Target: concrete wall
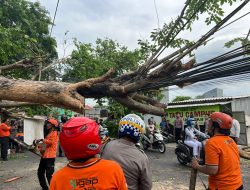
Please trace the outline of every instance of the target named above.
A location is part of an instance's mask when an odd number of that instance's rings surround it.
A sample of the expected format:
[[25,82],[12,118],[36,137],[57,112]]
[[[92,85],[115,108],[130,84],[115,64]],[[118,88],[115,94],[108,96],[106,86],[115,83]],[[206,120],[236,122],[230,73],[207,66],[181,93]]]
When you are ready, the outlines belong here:
[[[232,108],[233,113],[234,112],[238,112],[243,111],[245,114],[245,129],[241,129],[241,132],[245,133],[247,144],[249,147],[250,145],[250,97],[248,97],[244,98],[234,99],[231,104]],[[242,131],[243,130],[245,131]]]
[[[244,114],[250,117],[250,97],[245,97],[247,98],[243,98],[235,99],[233,100],[231,106],[232,104],[232,111],[243,111],[246,113]],[[250,126],[250,123],[247,123],[248,126]],[[249,122],[249,121],[250,120],[246,121]]]

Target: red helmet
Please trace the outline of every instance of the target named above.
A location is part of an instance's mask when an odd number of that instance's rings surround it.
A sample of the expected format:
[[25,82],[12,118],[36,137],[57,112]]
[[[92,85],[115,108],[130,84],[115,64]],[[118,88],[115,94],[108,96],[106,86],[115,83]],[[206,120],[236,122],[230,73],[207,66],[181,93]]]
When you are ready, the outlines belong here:
[[60,134],[60,142],[61,146],[64,151],[66,156],[69,160],[73,160],[85,158],[90,157],[99,153],[100,151],[101,144],[101,140],[99,134],[99,127],[95,121],[90,119],[86,117],[74,117],[69,120],[63,125],[62,130]]
[[231,129],[233,120],[232,119],[230,116],[224,113],[220,112],[215,112],[210,115],[211,120],[218,123],[220,127],[220,128],[225,129]]
[[58,126],[58,121],[55,119],[50,119],[47,121],[56,127]]

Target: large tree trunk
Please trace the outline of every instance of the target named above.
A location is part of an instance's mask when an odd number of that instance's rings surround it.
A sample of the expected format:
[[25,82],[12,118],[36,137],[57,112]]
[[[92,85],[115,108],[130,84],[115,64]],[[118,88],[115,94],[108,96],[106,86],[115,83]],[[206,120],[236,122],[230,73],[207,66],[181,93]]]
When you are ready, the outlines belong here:
[[[70,109],[79,113],[83,113],[84,107],[84,98],[101,98],[106,96],[111,97],[115,99],[119,102],[128,107],[134,110],[136,110],[142,113],[151,113],[157,115],[164,115],[164,108],[166,108],[166,105],[158,103],[142,95],[139,95],[135,93],[129,93],[124,90],[123,86],[108,80],[114,71],[112,68],[109,72],[102,76],[97,78],[89,79],[85,81],[73,84],[69,83],[58,82],[50,81],[38,81],[20,80],[8,79],[0,76],[0,84],[1,88],[0,93],[0,99],[5,100],[21,102],[30,102],[37,104],[47,104],[59,107]],[[13,106],[13,102],[8,105],[6,102],[1,104],[4,106]],[[148,103],[144,102],[148,99]],[[22,103],[19,105],[26,104]]]
[[0,93],[0,99],[7,100],[22,102],[31,102],[41,104],[48,104],[53,105],[57,107],[61,107],[71,109],[78,112],[82,112],[84,103],[83,105],[84,98],[77,93],[75,89],[71,87],[71,84],[59,82],[54,82],[50,81],[50,82],[18,80],[11,80],[0,76],[0,84],[1,88]]

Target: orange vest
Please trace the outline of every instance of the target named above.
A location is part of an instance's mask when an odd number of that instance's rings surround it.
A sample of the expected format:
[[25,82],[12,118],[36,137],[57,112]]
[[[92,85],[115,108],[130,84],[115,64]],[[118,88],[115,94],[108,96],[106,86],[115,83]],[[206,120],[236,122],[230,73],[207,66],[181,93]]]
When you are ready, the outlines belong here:
[[10,128],[7,124],[3,123],[1,124],[0,125],[0,137],[6,137],[10,136],[10,134],[11,126]]
[[45,153],[44,151],[43,158],[56,158],[57,147],[58,143],[58,133],[57,131],[53,131],[49,133],[43,141],[44,144],[46,144]]

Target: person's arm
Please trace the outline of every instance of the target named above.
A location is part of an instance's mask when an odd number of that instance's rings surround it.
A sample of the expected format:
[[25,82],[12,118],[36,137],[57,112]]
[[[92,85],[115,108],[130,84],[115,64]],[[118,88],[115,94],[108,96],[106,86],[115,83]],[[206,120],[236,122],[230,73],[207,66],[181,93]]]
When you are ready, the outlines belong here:
[[152,173],[151,171],[149,161],[147,156],[143,164],[141,174],[139,185],[139,190],[151,190],[152,188]]
[[235,135],[236,133],[235,137],[238,138],[239,141],[240,131],[240,124],[236,119],[235,121]]
[[218,165],[199,165],[197,160],[196,158],[192,158],[191,166],[195,169],[202,173],[209,175],[214,175],[218,173],[218,169],[219,169]]
[[197,135],[202,136],[204,138],[208,137],[207,136],[207,135],[198,130],[194,128],[195,131]]
[[2,124],[2,130],[5,131],[10,131],[11,130],[11,126],[10,128],[7,124]]
[[56,140],[56,135],[58,134],[53,132],[53,134],[49,135],[44,139],[43,138],[43,143],[47,144],[48,145],[52,145]]
[[201,172],[210,175],[214,175],[218,173],[219,167],[220,154],[219,153],[220,151],[216,144],[213,143],[210,138],[207,143],[205,147],[205,165],[203,166],[199,165],[196,159],[194,158],[192,159],[191,166],[195,169],[196,169]]

